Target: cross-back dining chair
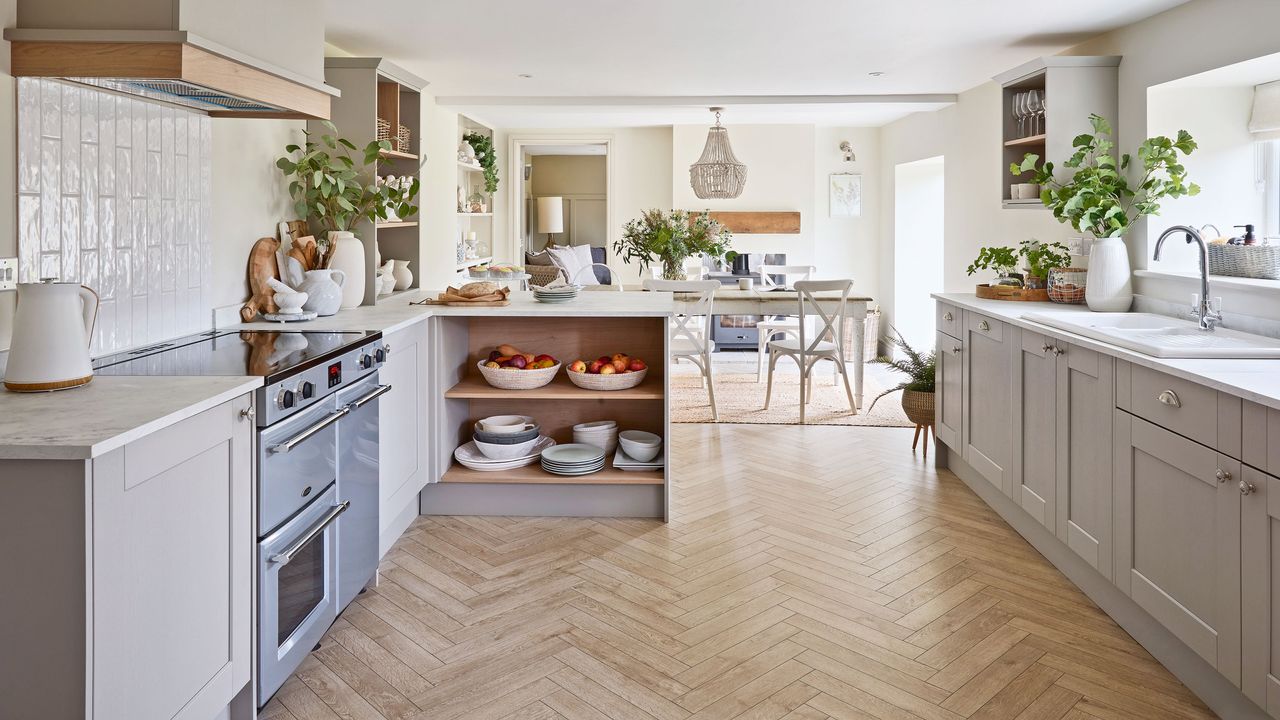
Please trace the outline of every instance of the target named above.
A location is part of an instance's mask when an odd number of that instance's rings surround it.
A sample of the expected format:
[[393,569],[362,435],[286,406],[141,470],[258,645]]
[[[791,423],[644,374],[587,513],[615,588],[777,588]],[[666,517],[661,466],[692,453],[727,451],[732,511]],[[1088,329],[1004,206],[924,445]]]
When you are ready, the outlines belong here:
[[[785,356],[797,361],[800,371],[800,423],[804,423],[806,406],[812,399],[813,368],[819,361],[829,360],[835,363],[837,372],[842,376],[852,415],[857,413],[843,352],[845,319],[847,314],[847,301],[852,285],[852,279],[797,281],[794,285],[798,295],[798,338],[772,341],[768,344],[769,355],[768,380],[764,409],[768,410],[776,365],[779,359]],[[835,309],[823,310],[824,301],[817,298],[817,293],[841,293]],[[807,319],[814,318],[814,331],[807,328]],[[828,307],[835,299],[827,299]],[[825,338],[833,338],[833,343]]]
[[686,359],[693,363],[699,370],[706,388],[714,422],[719,422],[715,398],[711,356],[713,345],[709,331],[713,309],[714,293],[722,285],[715,280],[693,281],[677,281],[646,279],[642,285],[647,291],[682,293],[695,296],[692,300],[684,299],[684,309],[674,317],[669,327],[669,344],[673,360]]
[[[768,343],[776,335],[781,334],[785,337],[798,337],[799,318],[783,316],[773,316],[756,324],[758,335],[757,360],[757,382],[764,382],[764,359],[767,352]],[[778,275],[783,277],[783,287],[788,286],[794,277],[800,280],[809,280],[816,271],[816,267],[809,265],[765,265],[759,266],[762,288],[766,289],[779,287],[772,277]]]

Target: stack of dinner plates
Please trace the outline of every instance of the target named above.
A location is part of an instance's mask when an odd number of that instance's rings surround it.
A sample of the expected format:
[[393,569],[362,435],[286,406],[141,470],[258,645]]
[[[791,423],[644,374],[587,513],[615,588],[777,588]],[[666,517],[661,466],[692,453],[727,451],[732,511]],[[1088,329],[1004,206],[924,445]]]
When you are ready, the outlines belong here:
[[613,459],[613,467],[625,471],[648,471],[659,470],[663,468],[664,464],[661,454],[649,462],[642,462],[634,459],[627,455],[621,447],[618,447]]
[[555,440],[547,436],[541,436],[531,448],[520,456],[498,460],[489,457],[480,451],[473,440],[460,446],[455,450],[454,457],[462,465],[468,468],[479,471],[498,471],[509,470],[530,465],[538,461],[542,452],[547,449],[556,445]]
[[545,303],[563,303],[575,300],[578,296],[581,287],[577,285],[561,285],[553,287],[542,287],[534,286],[532,289],[536,300]]
[[564,476],[575,476],[591,474],[599,471],[604,468],[606,452],[597,446],[578,443],[571,443],[547,448],[542,451],[541,466],[548,473]]

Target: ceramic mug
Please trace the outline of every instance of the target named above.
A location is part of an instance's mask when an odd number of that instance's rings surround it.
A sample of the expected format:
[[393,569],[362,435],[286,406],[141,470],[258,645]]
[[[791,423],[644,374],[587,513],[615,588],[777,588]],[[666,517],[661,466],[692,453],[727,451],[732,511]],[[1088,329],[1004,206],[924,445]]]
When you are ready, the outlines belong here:
[[1018,199],[1039,199],[1041,190],[1040,185],[1033,183],[1017,183]]
[[531,417],[516,415],[502,415],[485,418],[478,421],[479,428],[485,432],[497,434],[510,434],[524,431],[535,427]]

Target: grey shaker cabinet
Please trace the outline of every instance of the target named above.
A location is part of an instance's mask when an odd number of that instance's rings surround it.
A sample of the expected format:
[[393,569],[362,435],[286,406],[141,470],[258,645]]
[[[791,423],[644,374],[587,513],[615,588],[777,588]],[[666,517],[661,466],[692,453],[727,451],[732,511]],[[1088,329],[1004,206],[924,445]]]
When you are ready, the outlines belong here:
[[391,385],[391,390],[383,396],[378,406],[380,439],[378,448],[380,505],[379,509],[380,541],[379,556],[385,554],[406,529],[408,524],[418,513],[417,496],[430,477],[428,447],[428,413],[432,405],[429,393],[427,322],[417,322],[383,336],[388,352],[387,361],[380,371],[380,385]]
[[962,360],[963,380],[963,408],[961,424],[962,451],[964,459],[985,479],[1007,496],[1012,493],[1013,430],[1013,366],[1018,348],[1014,329],[1001,322],[974,312],[965,312]]
[[961,341],[942,332],[936,332],[936,346],[937,358],[935,384],[935,436],[937,440],[952,448],[959,449],[962,429],[963,389],[963,377],[962,364],[963,346]]
[[1242,473],[1239,461],[1121,410],[1114,410],[1116,565],[1114,582],[1129,597],[1237,687],[1241,682],[1241,496],[1237,485]]
[[1241,491],[1248,491],[1242,498],[1242,540],[1243,674],[1240,684],[1244,694],[1274,717],[1280,717],[1280,607],[1280,541],[1280,480],[1246,465],[1243,469]]
[[1056,528],[1057,462],[1058,444],[1057,359],[1052,342],[1044,335],[1023,329],[1020,333],[1019,350],[1013,373],[1015,421],[1014,426],[1012,499],[1035,520],[1053,533]]
[[1106,578],[1111,579],[1113,574],[1112,515],[1113,470],[1112,461],[1114,390],[1114,358],[1097,352],[1056,340],[1052,345],[1056,360],[1057,439],[1056,470],[1056,536]]

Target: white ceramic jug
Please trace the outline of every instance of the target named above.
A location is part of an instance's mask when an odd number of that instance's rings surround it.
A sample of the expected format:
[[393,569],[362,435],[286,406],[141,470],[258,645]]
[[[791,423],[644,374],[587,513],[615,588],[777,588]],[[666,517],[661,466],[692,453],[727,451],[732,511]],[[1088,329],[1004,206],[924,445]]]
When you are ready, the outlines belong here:
[[304,281],[298,289],[308,294],[308,299],[302,308],[306,311],[314,311],[319,316],[330,316],[337,313],[342,303],[342,287],[345,283],[345,272],[335,269],[320,269],[306,272]]
[[21,392],[51,391],[76,387],[89,383],[93,377],[89,351],[99,298],[94,291],[78,284],[45,281],[40,283],[18,285],[13,334],[4,380],[6,389]]

